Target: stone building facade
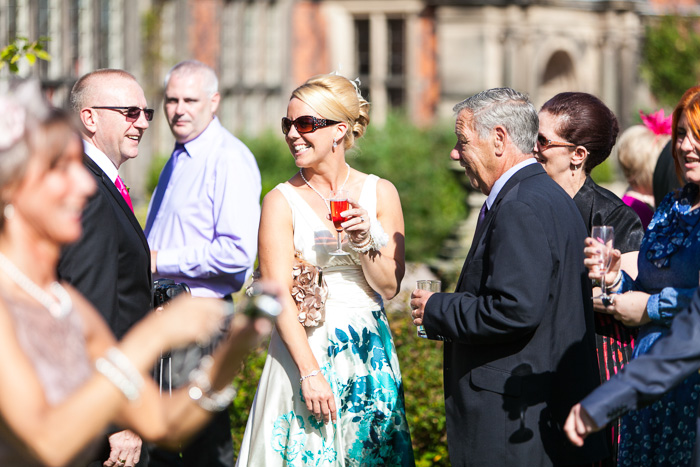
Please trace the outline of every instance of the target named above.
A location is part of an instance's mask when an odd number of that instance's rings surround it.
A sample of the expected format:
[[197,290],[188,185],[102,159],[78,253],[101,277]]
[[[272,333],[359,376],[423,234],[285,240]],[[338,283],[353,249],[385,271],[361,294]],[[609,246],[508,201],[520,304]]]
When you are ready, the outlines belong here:
[[[100,67],[123,68],[135,74],[146,91],[149,105],[159,110],[142,143],[142,155],[123,167],[137,199],[146,200],[145,176],[153,156],[168,154],[174,144],[161,110],[162,80],[169,67],[181,60],[193,57],[211,65],[218,71],[223,100],[219,114],[225,126],[237,134],[255,134],[266,128],[277,128],[292,89],[314,74],[336,71],[350,78],[360,77],[363,90],[372,102],[372,121],[380,123],[392,108],[403,108],[415,122],[425,125],[450,116],[453,104],[478,91],[496,86],[510,86],[530,94],[537,106],[561,90],[580,90],[599,95],[617,114],[624,126],[630,121],[645,95],[637,68],[646,15],[653,11],[645,0],[517,0],[513,1],[439,0],[0,0],[0,47],[18,35],[33,38],[44,35],[51,37],[48,48],[53,61],[22,70],[23,75],[39,76],[56,105],[63,105],[73,82],[82,74]],[[1,71],[0,79],[7,79],[7,71]]]

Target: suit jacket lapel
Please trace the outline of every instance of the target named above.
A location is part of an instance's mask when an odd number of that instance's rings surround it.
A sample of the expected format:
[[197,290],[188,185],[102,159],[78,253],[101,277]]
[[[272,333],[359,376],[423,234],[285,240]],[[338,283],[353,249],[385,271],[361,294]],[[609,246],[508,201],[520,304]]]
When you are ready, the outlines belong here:
[[465,272],[468,266],[472,260],[478,246],[481,242],[483,236],[489,229],[492,220],[499,207],[500,203],[507,193],[524,179],[537,173],[538,169],[543,171],[542,167],[538,164],[532,164],[517,171],[508,181],[499,192],[494,202],[481,223],[475,231],[471,246],[456,285],[456,290],[460,290]]
[[83,159],[85,164],[89,169],[95,173],[105,186],[107,190],[124,213],[127,218],[139,237],[144,247],[148,251],[150,249],[142,229],[133,212],[117,189],[114,183],[94,161],[88,156],[84,154]]

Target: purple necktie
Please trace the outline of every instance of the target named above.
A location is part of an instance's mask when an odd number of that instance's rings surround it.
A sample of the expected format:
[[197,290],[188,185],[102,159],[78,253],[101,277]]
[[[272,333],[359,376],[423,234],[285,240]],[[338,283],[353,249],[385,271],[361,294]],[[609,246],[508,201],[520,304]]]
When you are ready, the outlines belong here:
[[485,217],[488,211],[487,203],[485,201],[480,210],[477,223],[477,227],[476,228],[478,229]]
[[118,175],[115,181],[115,185],[118,190],[124,199],[131,210],[133,211],[132,201],[131,200],[128,189],[119,175]]

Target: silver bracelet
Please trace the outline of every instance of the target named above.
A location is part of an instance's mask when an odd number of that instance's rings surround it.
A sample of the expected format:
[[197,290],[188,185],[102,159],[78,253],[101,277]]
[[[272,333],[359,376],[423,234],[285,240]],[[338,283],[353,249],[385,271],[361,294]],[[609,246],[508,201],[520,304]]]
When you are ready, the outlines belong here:
[[136,369],[132,363],[121,350],[116,347],[111,347],[105,352],[105,357],[135,385],[140,392],[144,384],[143,378],[140,372]]
[[300,377],[300,385],[304,380],[317,375],[322,372],[321,371],[319,368],[319,370],[315,370],[308,374],[308,375]]
[[622,279],[622,273],[620,269],[615,279],[612,284],[607,287],[610,289],[617,287],[620,283]]
[[220,412],[226,409],[236,395],[237,391],[231,384],[216,392],[212,392],[210,379],[207,373],[209,369],[213,366],[214,358],[208,355],[202,358],[198,367],[193,370],[189,375],[190,383],[188,390],[189,397],[205,410],[211,412]]
[[100,357],[95,362],[96,370],[100,373],[111,383],[120,390],[129,401],[134,401],[140,398],[140,388],[115,366],[111,362],[104,358]]

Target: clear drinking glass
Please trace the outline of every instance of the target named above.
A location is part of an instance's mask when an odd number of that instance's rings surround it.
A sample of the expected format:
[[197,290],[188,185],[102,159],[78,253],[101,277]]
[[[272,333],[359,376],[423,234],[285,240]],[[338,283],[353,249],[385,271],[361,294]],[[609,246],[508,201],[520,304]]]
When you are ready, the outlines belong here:
[[348,209],[349,205],[348,200],[348,192],[344,190],[332,190],[330,194],[330,204],[331,218],[334,224],[337,234],[337,250],[328,253],[331,255],[346,255],[350,254],[344,251],[343,252],[341,243],[343,228],[341,227],[341,223],[346,221],[347,217],[342,217],[340,214]]
[[[437,280],[418,280],[417,283],[416,288],[420,290],[426,290],[432,292],[441,292],[441,281]],[[428,338],[423,325],[417,327],[417,333],[418,337],[423,338]]]
[[596,299],[606,300],[611,297],[607,294],[605,278],[610,266],[612,258],[612,252],[614,248],[614,228],[611,226],[593,226],[590,236],[600,243],[600,248],[601,252],[599,269],[601,274],[601,287],[602,293],[598,296],[592,298]]

